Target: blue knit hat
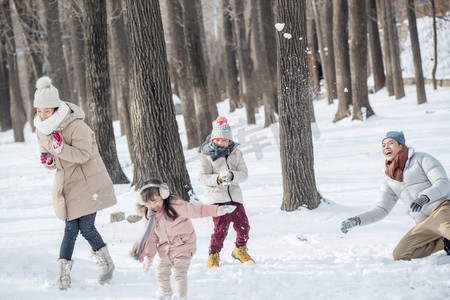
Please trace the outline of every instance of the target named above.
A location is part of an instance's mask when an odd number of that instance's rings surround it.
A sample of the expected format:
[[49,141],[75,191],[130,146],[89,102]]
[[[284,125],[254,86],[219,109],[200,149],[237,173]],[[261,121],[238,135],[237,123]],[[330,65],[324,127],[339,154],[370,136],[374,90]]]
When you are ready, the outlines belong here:
[[405,144],[405,139],[404,135],[402,131],[390,131],[388,132],[387,132],[385,137],[384,137],[382,141],[383,141],[388,138],[394,139],[395,140],[400,144],[404,146]]

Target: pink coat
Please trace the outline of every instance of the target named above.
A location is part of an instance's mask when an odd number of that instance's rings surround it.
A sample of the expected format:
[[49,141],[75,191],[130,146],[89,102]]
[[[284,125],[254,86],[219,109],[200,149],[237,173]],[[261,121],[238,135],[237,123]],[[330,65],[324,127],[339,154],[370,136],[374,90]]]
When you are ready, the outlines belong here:
[[180,199],[171,200],[171,205],[179,216],[174,220],[167,216],[163,208],[158,213],[156,218],[152,235],[150,242],[148,242],[144,251],[146,257],[152,262],[157,252],[161,259],[171,261],[180,256],[192,256],[196,251],[196,236],[194,228],[190,218],[210,217],[214,217],[218,216],[218,205],[199,205],[190,203]]

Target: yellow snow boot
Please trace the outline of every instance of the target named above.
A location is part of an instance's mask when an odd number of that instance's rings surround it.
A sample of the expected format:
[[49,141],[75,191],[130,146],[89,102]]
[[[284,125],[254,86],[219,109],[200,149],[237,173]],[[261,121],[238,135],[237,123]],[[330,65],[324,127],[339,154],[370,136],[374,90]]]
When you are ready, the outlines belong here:
[[250,261],[252,261],[254,264],[255,262],[248,253],[248,249],[246,246],[242,246],[240,247],[235,244],[235,247],[232,253],[232,257],[238,260],[242,263]]
[[207,265],[208,268],[219,267],[219,259],[220,261],[219,253],[215,253],[213,254],[209,254]]

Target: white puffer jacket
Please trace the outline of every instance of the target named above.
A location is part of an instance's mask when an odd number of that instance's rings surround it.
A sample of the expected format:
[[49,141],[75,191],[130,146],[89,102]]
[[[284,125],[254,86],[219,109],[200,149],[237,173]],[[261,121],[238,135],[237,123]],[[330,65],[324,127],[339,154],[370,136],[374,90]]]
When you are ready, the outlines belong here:
[[[382,219],[392,210],[398,199],[402,200],[405,206],[406,213],[410,215],[416,223],[423,221],[443,202],[450,199],[450,182],[442,165],[439,161],[430,155],[420,152],[415,152],[414,149],[409,147],[408,150],[408,158],[403,173],[403,182],[397,181],[385,175],[381,187],[381,191],[373,208],[359,215],[361,221],[361,225],[365,225],[373,223]],[[420,212],[412,212],[410,208],[411,203],[422,194],[427,196],[430,200],[427,204],[425,204]]]
[[[243,196],[239,184],[245,181],[248,177],[248,171],[242,153],[239,149],[235,148],[227,158],[221,157],[214,161],[213,162],[210,155],[200,154],[200,163],[198,179],[204,184],[205,190],[206,204],[222,203],[232,201],[243,204]],[[229,186],[218,185],[217,180],[218,175],[221,171],[225,171],[227,169],[232,171],[234,176],[233,180]]]

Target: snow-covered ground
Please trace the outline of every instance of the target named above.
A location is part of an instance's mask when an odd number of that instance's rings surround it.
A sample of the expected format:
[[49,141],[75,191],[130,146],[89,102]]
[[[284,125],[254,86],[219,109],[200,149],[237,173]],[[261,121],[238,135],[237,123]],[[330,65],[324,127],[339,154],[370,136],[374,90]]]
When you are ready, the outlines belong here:
[[[228,117],[235,138],[241,145],[249,171],[249,178],[242,186],[251,228],[248,249],[257,264],[240,264],[231,257],[235,235],[232,228],[221,253],[221,268],[210,270],[206,268],[209,242],[213,227],[211,218],[193,220],[198,239],[198,250],[193,258],[189,274],[189,288],[188,295],[190,299],[307,299],[450,299],[450,257],[442,251],[419,260],[394,262],[391,253],[398,241],[415,224],[404,212],[404,206],[399,202],[385,219],[372,225],[355,228],[345,235],[340,232],[340,225],[343,220],[369,208],[377,196],[383,172],[384,158],[381,152],[381,140],[387,130],[404,130],[407,145],[419,151],[427,152],[439,159],[449,174],[450,170],[450,87],[440,87],[435,91],[427,84],[426,89],[428,103],[417,105],[415,86],[405,86],[406,96],[401,101],[387,96],[386,88],[368,97],[376,115],[362,122],[348,118],[336,124],[332,122],[338,103],[330,106],[325,99],[314,102],[317,123],[321,136],[314,140],[315,173],[317,188],[326,200],[315,210],[300,209],[294,212],[281,212],[282,184],[280,160],[277,138],[278,124],[263,129],[263,109],[257,116],[257,125],[246,125],[244,108],[228,114],[228,101],[218,104],[219,113]],[[65,224],[54,216],[51,194],[54,173],[41,166],[36,138],[27,125],[25,129],[26,142],[14,144],[12,130],[0,134],[0,299],[154,299],[157,288],[153,265],[148,275],[143,273],[141,265],[128,257],[128,251],[143,229],[142,221],[134,224],[126,222],[110,223],[110,213],[122,211],[127,215],[134,214],[135,196],[130,185],[115,185],[118,205],[98,213],[96,225],[109,247],[116,266],[114,277],[110,284],[101,287],[97,282],[97,266],[86,241],[80,235],[75,248],[71,290],[64,292],[54,286],[56,263]],[[200,200],[204,199],[203,188],[197,179],[198,163],[198,151],[194,149],[184,151],[193,187]],[[119,136],[120,130],[115,122],[118,156],[125,172],[131,180],[133,172],[125,137]],[[177,116],[182,142],[186,144],[185,128],[181,116]]]

